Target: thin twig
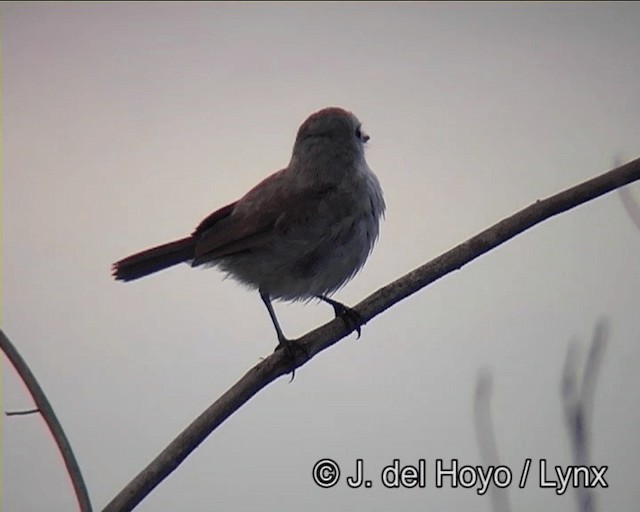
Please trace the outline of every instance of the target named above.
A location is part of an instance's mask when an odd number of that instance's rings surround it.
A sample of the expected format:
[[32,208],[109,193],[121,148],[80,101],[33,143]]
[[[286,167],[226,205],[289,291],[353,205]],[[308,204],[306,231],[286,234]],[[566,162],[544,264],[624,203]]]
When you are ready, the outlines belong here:
[[20,411],[6,411],[5,414],[7,416],[14,416],[29,415],[39,413],[40,411],[39,409],[35,408],[36,409],[32,409]]
[[[354,308],[366,322],[398,302],[447,274],[460,268],[474,259],[543,221],[636,180],[640,179],[640,158],[534,204],[501,221],[465,242],[375,292]],[[278,377],[291,371],[291,361],[287,361],[283,351],[278,351],[265,359],[252,369],[208,408],[123,489],[105,508],[105,512],[122,512],[131,510],[168,475],[221,423],[259,391]],[[351,330],[343,324],[341,319],[334,320],[308,333],[297,341],[305,348],[296,355],[295,366],[301,366],[316,355],[349,334]]]
[[[493,384],[492,379],[492,375],[489,370],[484,370],[479,373],[476,383],[476,389],[474,403],[474,415],[476,435],[481,458],[481,463],[484,468],[493,467],[498,467],[500,464],[497,446],[491,413],[491,401]],[[489,491],[491,496],[493,512],[508,512],[511,510],[508,492],[507,488],[502,488],[495,485],[489,485]]]
[[[606,321],[600,321],[596,326],[585,364],[584,371],[581,381],[578,374],[578,355],[579,345],[575,342],[571,343],[567,352],[562,380],[561,393],[566,424],[571,443],[575,466],[588,467],[590,461],[591,421],[597,375],[602,359],[608,335]],[[578,511],[583,512],[596,512],[595,495],[592,488],[588,487],[586,484],[576,488],[578,503]]]
[[631,192],[630,187],[623,187],[617,190],[621,200],[629,217],[636,227],[640,230],[640,204],[634,198]]
[[0,332],[0,348],[10,361],[25,384],[35,403],[46,423],[55,441],[62,456],[72,483],[81,512],[91,512],[92,508],[86,486],[76,459],[70,444],[59,421],[42,389],[28,366],[15,347],[1,329]]

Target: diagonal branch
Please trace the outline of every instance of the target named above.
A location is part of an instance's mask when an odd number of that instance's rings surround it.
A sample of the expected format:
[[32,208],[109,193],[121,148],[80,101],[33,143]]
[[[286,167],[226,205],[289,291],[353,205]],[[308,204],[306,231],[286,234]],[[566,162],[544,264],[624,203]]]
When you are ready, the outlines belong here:
[[1,329],[0,331],[0,348],[8,358],[27,387],[37,407],[35,411],[27,411],[8,413],[6,415],[27,414],[37,411],[41,413],[57,445],[65,463],[68,473],[71,479],[81,512],[91,512],[92,508],[86,487],[78,464],[66,435],[45,394],[28,366],[15,347]]
[[[449,273],[460,268],[481,255],[545,220],[634,181],[640,179],[640,158],[606,173],[561,192],[544,200],[540,200],[498,223],[377,291],[353,308],[362,316],[364,321],[368,321],[400,301]],[[285,351],[278,351],[249,370],[243,377],[208,408],[123,489],[105,508],[105,512],[130,511],[167,476],[218,426],[259,391],[280,376],[291,371],[291,361],[286,359]],[[350,329],[345,326],[340,318],[334,320],[308,333],[297,341],[306,349],[296,354],[295,366],[300,366],[350,333]]]

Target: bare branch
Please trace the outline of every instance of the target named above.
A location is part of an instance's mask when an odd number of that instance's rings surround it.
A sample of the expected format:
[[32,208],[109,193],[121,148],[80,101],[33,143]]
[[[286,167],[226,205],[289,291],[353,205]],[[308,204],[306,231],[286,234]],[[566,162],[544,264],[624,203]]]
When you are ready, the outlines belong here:
[[608,330],[608,324],[605,320],[601,320],[596,325],[591,345],[588,353],[581,385],[581,400],[582,406],[585,410],[585,420],[590,426],[593,407],[595,388],[598,374],[603,357],[607,341],[609,337]]
[[636,201],[632,195],[629,187],[623,187],[618,189],[618,193],[628,215],[637,228],[640,230],[640,204]]
[[[481,458],[481,463],[483,467],[496,467],[500,465],[497,446],[491,413],[491,401],[493,386],[493,381],[491,372],[487,370],[482,370],[477,377],[474,405],[474,414],[476,435]],[[511,510],[507,488],[501,488],[494,485],[489,486],[492,502],[494,512],[508,512]]]
[[[581,381],[578,374],[578,366],[577,362],[579,345],[575,342],[571,343],[567,352],[562,380],[561,393],[566,423],[571,443],[575,466],[589,466],[590,459],[591,421],[596,381],[608,335],[608,327],[606,321],[602,320],[596,326]],[[592,512],[596,511],[593,489],[584,485],[576,488],[578,503],[578,511],[583,512]]]
[[71,479],[81,512],[91,512],[92,508],[86,487],[78,464],[66,435],[45,394],[28,366],[15,347],[1,329],[0,332],[0,348],[10,361],[25,384],[35,403],[46,423],[56,443],[65,463],[69,475]]
[[36,409],[32,409],[20,411],[6,411],[5,414],[7,417],[12,416],[29,415],[39,413],[40,411],[39,409],[35,408]]
[[[353,308],[367,321],[378,315],[398,302],[451,272],[458,269],[483,254],[547,219],[634,181],[640,179],[640,158],[597,177],[582,183],[546,199],[539,201],[490,227],[477,235],[377,291]],[[103,511],[130,511],[156,486],[168,475],[221,423],[259,391],[274,380],[292,369],[291,362],[281,350],[265,359],[253,368],[204,412],[173,441],[110,502]],[[338,318],[308,333],[297,341],[305,348],[296,355],[295,367],[303,365],[310,359],[349,334],[351,330]]]

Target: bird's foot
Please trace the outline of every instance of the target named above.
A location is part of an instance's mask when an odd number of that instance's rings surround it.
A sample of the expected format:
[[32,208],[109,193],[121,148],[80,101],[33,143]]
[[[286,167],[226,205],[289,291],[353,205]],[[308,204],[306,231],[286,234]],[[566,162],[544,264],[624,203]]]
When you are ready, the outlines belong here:
[[296,341],[287,339],[284,336],[280,337],[279,335],[279,342],[274,351],[285,350],[286,357],[291,360],[291,377],[290,382],[294,381],[295,374],[297,354],[303,353],[305,359],[309,359],[309,354],[306,348],[300,344]]
[[357,332],[357,339],[359,339],[361,335],[361,327],[365,322],[361,315],[355,310],[339,302],[320,295],[319,298],[332,306],[336,317],[342,318],[348,328]]

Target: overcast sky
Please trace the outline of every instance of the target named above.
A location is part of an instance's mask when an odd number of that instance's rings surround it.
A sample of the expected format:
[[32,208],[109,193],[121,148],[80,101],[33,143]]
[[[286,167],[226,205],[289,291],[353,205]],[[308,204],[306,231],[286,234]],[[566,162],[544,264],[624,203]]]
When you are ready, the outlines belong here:
[[[76,452],[95,508],[99,510],[194,418],[273,348],[277,341],[260,297],[217,272],[180,266],[128,285],[111,280],[110,264],[134,251],[187,235],[209,212],[234,200],[267,175],[287,164],[298,125],[311,113],[330,104],[353,110],[371,136],[366,158],[383,186],[388,209],[378,244],[363,271],[334,298],[350,304],[523,207],[640,155],[640,7],[633,3],[259,3],[3,3],[1,8],[2,64],[2,325],[44,386]],[[478,372],[487,367],[495,379],[492,409],[501,461],[518,476],[526,457],[565,467],[572,463],[559,395],[560,377],[569,340],[589,341],[598,318],[609,318],[611,334],[596,390],[591,464],[607,467],[608,489],[597,489],[600,510],[638,509],[640,350],[640,235],[615,192],[541,224],[393,307],[364,326],[360,341],[350,336],[297,371],[294,383],[282,378],[257,395],[219,429],[137,508],[142,511],[276,510],[491,510],[490,498],[469,489],[435,488],[433,473],[436,458],[480,464],[473,423],[473,395]],[[28,416],[2,419],[2,511],[73,510],[75,500],[58,455],[40,417]],[[533,477],[524,489],[509,488],[514,511],[575,511],[575,493],[540,489]],[[317,488],[310,475],[315,461],[332,457],[347,475],[362,457],[372,489]],[[333,318],[326,304],[275,304],[285,333],[294,338]],[[379,471],[397,457],[405,465],[426,459],[427,485],[422,489],[385,489],[378,480]],[[9,364],[2,364],[2,410],[26,409],[32,404]],[[640,184],[629,191],[640,202]]]

